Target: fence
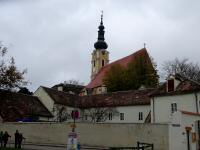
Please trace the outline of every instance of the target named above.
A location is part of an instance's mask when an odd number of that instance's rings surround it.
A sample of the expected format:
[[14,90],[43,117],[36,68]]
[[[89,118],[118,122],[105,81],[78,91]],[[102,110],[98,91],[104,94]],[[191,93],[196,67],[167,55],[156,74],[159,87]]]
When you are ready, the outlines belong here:
[[154,145],[152,144],[147,143],[137,142],[137,147],[110,147],[110,150],[154,150]]

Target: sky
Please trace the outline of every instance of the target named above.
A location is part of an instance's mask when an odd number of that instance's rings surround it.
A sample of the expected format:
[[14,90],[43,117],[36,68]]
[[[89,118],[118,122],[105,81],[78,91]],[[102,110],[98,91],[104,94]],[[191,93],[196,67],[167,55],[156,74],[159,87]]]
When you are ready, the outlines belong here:
[[105,40],[108,45],[108,50],[110,53],[110,62],[114,61],[131,54],[144,47],[145,42],[149,54],[153,57],[158,66],[159,73],[161,73],[163,61],[172,60],[176,57],[180,59],[187,58],[195,63],[200,63],[200,6],[200,0],[190,0],[136,0],[0,0],[0,39],[8,48],[8,56],[13,56],[19,70],[27,69],[27,73],[24,77],[30,82],[27,86],[31,91],[35,91],[40,85],[50,87],[56,84],[73,79],[78,81],[86,85],[90,82],[91,68],[91,54],[94,49],[94,44],[97,39],[97,33],[100,20],[101,11],[104,11]]

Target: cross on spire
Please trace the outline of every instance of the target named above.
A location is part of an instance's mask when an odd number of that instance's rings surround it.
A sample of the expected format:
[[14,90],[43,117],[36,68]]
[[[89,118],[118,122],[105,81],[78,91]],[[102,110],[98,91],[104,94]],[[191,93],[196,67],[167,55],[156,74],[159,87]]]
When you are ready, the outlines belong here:
[[103,9],[101,12],[101,25],[103,25]]
[[105,40],[104,36],[105,30],[104,32],[103,18],[103,11],[101,11],[101,20],[100,24],[98,28],[99,30],[98,29],[98,34],[97,43],[96,41],[94,45],[95,49],[107,49],[108,45],[107,44],[104,40]]
[[146,43],[144,43],[144,48],[146,48]]

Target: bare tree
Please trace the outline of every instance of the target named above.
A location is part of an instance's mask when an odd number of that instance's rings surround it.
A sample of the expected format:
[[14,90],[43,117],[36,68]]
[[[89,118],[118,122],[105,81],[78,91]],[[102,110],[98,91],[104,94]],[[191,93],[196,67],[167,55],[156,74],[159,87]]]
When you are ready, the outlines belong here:
[[56,105],[54,109],[55,117],[54,121],[62,122],[66,121],[71,118],[71,114],[68,112],[66,107],[64,106]]
[[63,82],[65,83],[63,84],[67,84],[78,85],[83,85],[85,84],[79,81],[80,80],[71,79]]
[[191,62],[187,59],[180,59],[176,58],[173,60],[165,61],[163,64],[163,65],[162,69],[164,74],[165,74],[165,77],[168,77],[169,75],[176,74],[180,74],[180,75],[193,80],[199,82],[200,82],[200,69],[199,64]]
[[108,120],[110,116],[112,118],[119,115],[119,113],[116,108],[110,107],[98,107],[96,108],[92,108],[84,109],[82,114],[83,120],[84,121],[88,121],[94,123],[100,122],[104,122]]

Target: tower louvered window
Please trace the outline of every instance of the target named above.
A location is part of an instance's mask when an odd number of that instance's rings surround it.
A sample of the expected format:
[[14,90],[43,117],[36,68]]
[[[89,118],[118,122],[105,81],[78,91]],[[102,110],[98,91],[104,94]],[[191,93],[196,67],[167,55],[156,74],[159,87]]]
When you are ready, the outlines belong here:
[[102,68],[104,65],[104,60],[102,60]]

